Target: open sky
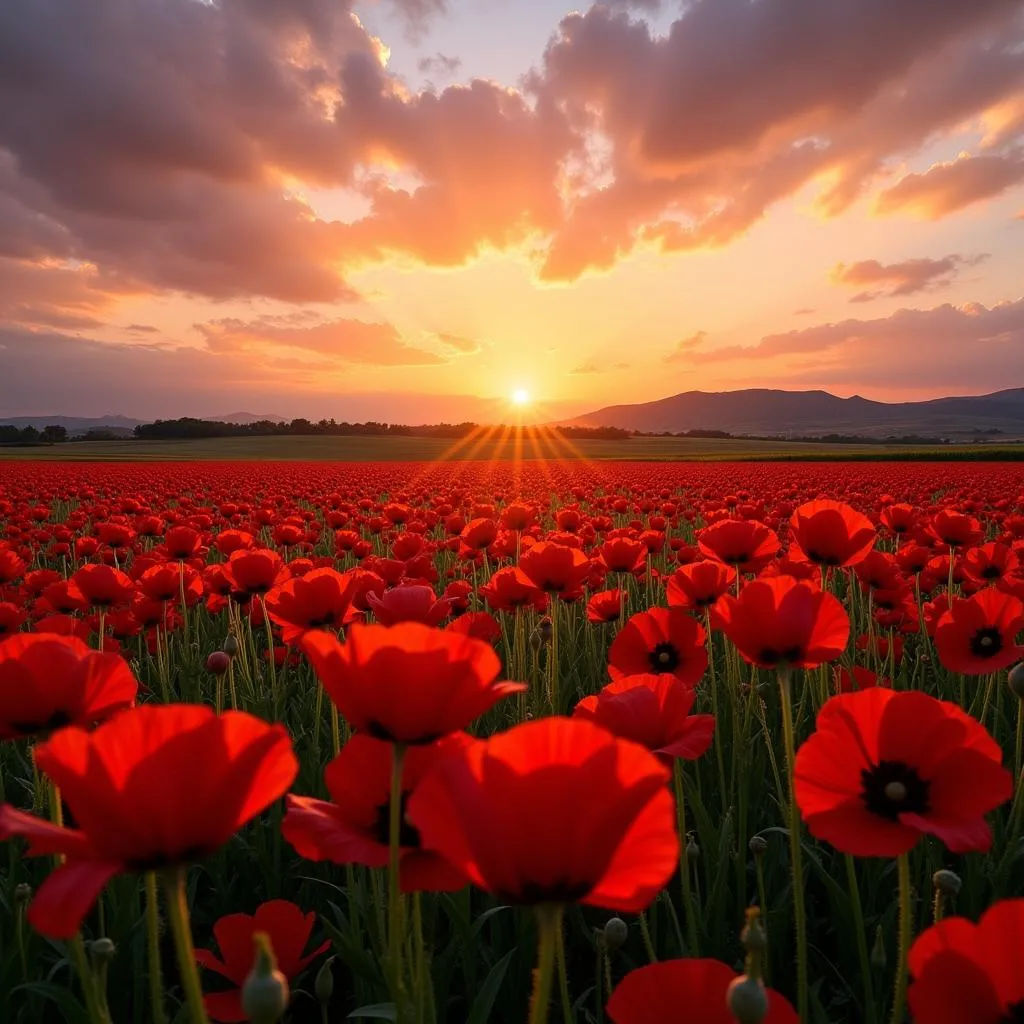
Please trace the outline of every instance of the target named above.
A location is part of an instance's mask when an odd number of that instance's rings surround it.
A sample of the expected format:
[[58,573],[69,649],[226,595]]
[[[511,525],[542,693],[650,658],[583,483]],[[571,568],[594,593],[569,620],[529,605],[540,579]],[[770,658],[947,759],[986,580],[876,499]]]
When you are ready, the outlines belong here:
[[559,0],[5,0],[0,5],[0,415],[215,415],[235,411],[407,422],[504,418],[512,391],[527,390],[534,414],[545,418],[688,391],[782,386],[899,401],[1024,385],[1024,3],[1008,0],[622,0],[577,8]]

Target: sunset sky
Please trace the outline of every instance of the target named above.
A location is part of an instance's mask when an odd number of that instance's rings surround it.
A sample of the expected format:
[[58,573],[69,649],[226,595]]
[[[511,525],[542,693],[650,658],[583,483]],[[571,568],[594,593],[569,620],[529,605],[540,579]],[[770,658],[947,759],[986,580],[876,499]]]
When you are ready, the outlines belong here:
[[0,415],[217,415],[234,411],[406,422],[502,418],[513,390],[528,390],[537,416],[559,416],[686,391],[785,386],[896,401],[1024,386],[1024,4],[1010,0],[624,0],[587,7],[547,0],[7,0],[0,4]]

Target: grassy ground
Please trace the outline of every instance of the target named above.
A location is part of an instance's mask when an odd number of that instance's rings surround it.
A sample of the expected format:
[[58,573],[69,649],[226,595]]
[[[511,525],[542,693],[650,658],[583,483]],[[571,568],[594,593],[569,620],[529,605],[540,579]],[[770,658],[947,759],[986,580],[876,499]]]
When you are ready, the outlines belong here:
[[1024,445],[965,445],[910,448],[903,446],[853,445],[691,438],[634,438],[626,440],[519,440],[509,437],[458,440],[411,437],[301,437],[277,436],[170,441],[114,441],[26,447],[0,446],[0,459],[84,461],[233,460],[393,461],[557,459],[667,461],[701,459],[820,459],[824,460],[918,458],[1024,459]]

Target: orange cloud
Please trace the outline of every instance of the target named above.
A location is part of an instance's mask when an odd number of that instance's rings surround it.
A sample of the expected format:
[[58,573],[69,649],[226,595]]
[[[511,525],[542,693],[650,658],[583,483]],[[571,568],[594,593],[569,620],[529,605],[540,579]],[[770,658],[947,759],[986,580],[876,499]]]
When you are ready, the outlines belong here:
[[876,260],[864,260],[849,264],[841,262],[835,265],[829,275],[833,283],[852,286],[862,289],[851,298],[850,302],[866,302],[881,296],[904,296],[949,285],[963,267],[976,265],[988,258],[986,253],[971,257],[952,254],[939,259],[927,258],[914,258],[891,264],[883,264]]
[[953,161],[935,164],[925,172],[906,175],[878,196],[874,210],[881,216],[898,212],[907,212],[928,219],[935,220],[980,201],[999,195],[1014,186],[1024,182],[1024,157],[1008,153],[1004,154],[973,156],[963,155]]
[[223,353],[269,346],[294,349],[311,353],[327,361],[379,366],[423,366],[440,364],[446,361],[436,354],[408,345],[394,326],[388,323],[368,322],[356,319],[340,319],[318,322],[307,325],[279,318],[265,318],[249,322],[228,318],[195,325],[210,352]]

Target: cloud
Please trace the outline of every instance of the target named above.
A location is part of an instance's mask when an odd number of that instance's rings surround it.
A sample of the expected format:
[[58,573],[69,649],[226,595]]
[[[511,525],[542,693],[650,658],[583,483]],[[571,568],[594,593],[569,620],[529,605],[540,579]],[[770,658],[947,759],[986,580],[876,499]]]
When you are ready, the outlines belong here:
[[1024,181],[1024,156],[1010,153],[978,156],[962,155],[953,161],[935,164],[923,173],[908,174],[877,197],[874,210],[882,216],[904,211],[926,219],[935,220],[983,200],[995,197]]
[[446,361],[434,353],[412,347],[406,343],[394,325],[353,319],[338,319],[303,325],[268,317],[252,321],[226,318],[195,325],[205,342],[207,350],[214,352],[236,352],[268,346],[298,350],[322,357],[326,361],[378,366],[424,366],[440,364]]
[[995,390],[1019,379],[1024,353],[1024,298],[987,307],[977,302],[960,306],[945,304],[928,309],[901,309],[889,316],[873,319],[852,319],[766,336],[752,346],[734,345],[694,353],[694,362],[704,366],[732,363],[737,374],[729,373],[734,386],[744,386],[748,378],[764,382],[775,369],[781,380],[823,386],[839,384],[891,389],[896,385],[927,389],[979,387]]
[[568,372],[572,375],[591,375],[605,372],[605,368],[601,367],[595,360],[589,360],[580,364]]
[[[674,251],[727,245],[782,200],[814,183],[822,212],[831,217],[891,178],[891,166],[980,116],[989,128],[982,149],[955,172],[988,185],[941,185],[937,169],[896,182],[878,202],[902,207],[927,183],[929,212],[956,208],[946,194],[985,197],[1019,172],[1013,150],[1024,72],[1024,17],[1008,0],[861,0],[855,8],[846,0],[692,0],[661,35],[635,14],[660,9],[655,0],[620,0],[565,17],[533,70],[516,89],[486,80],[414,91],[387,65],[387,48],[354,17],[351,0],[161,0],[5,0],[0,18],[0,256],[20,260],[88,263],[112,294],[183,293],[219,301],[260,297],[295,304],[356,301],[349,276],[375,262],[457,267],[493,250],[535,253],[540,278],[561,283],[613,265],[640,245]],[[448,10],[444,0],[389,0],[417,33]],[[351,196],[360,214],[338,220],[318,211],[317,193],[325,189]],[[424,57],[424,69],[450,74],[456,57]]]
[[812,183],[818,191],[818,207],[828,217],[841,213],[888,173],[889,161],[912,153],[1018,93],[1024,83],[1024,22],[1017,7],[995,0],[964,4],[956,0],[867,0],[852,6],[844,0],[698,0],[687,5],[666,35],[655,35],[645,23],[599,5],[564,18],[529,86],[566,113],[580,133],[600,133],[609,150],[597,183],[573,198],[546,254],[541,273],[548,280],[569,282],[588,270],[607,268],[642,243],[675,252],[725,245],[763,217],[770,207]]
[[417,63],[418,70],[423,73],[449,77],[453,75],[458,71],[462,64],[461,58],[457,56],[447,56],[439,52],[433,56],[422,58]]
[[793,313],[794,316],[803,316],[813,314],[817,310],[813,307],[801,307],[794,310]]
[[475,354],[481,352],[483,347],[479,341],[459,335],[445,332],[440,332],[433,335],[441,344],[453,349],[462,354]]
[[701,347],[707,338],[707,331],[699,330],[693,334],[680,340],[675,346],[664,358],[665,363],[681,363],[691,361],[693,353]]
[[390,0],[390,4],[405,21],[407,36],[415,45],[427,34],[431,23],[436,17],[446,14],[448,10],[447,0]]
[[833,283],[863,289],[851,298],[850,302],[866,302],[882,296],[891,297],[904,296],[937,289],[950,284],[964,266],[974,266],[988,258],[988,254],[966,257],[955,253],[941,258],[914,258],[891,264],[883,264],[876,260],[864,260],[848,264],[840,262],[833,267],[829,277]]

